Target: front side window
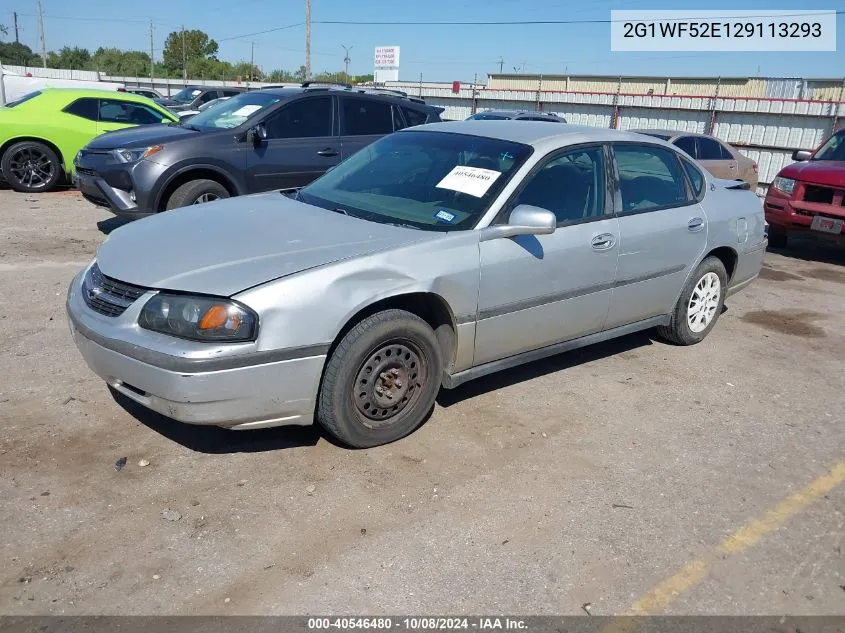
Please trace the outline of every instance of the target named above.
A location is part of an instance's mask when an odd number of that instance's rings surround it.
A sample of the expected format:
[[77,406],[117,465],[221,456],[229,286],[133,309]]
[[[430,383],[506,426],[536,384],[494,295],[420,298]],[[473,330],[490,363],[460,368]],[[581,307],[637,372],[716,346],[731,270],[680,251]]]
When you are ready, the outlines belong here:
[[389,134],[394,131],[391,104],[383,102],[344,96],[341,100],[342,105],[345,135],[380,135]]
[[94,98],[81,98],[68,105],[64,110],[67,113],[95,122],[98,120],[98,100]]
[[255,91],[241,94],[216,105],[196,115],[183,125],[192,129],[227,129],[237,127],[258,114],[262,111],[279,102],[282,97],[276,94]]
[[696,147],[696,137],[685,136],[687,137],[681,137],[675,140],[673,144],[694,158],[699,158],[698,151]]
[[268,139],[281,139],[327,137],[332,136],[332,98],[327,96],[295,100],[269,117],[265,124]]
[[602,147],[596,146],[567,152],[550,160],[536,172],[518,195],[511,208],[521,204],[537,206],[554,212],[559,225],[577,222],[603,215],[605,208],[605,176],[604,153]]
[[841,130],[835,134],[825,143],[817,151],[811,159],[814,161],[822,160],[827,161],[845,161],[845,130]]
[[474,227],[513,175],[533,151],[530,146],[502,140],[442,132],[405,131],[386,136],[360,150],[299,192],[298,198],[307,203],[374,222],[403,225],[430,231],[446,231],[470,229]]
[[218,98],[218,91],[208,91],[203,93],[200,99],[200,103],[207,103]]
[[203,90],[195,88],[188,87],[181,90],[171,97],[172,100],[178,103],[185,104],[189,104],[201,94]]
[[614,146],[614,152],[619,178],[619,187],[622,200],[622,213],[638,212],[685,205],[690,202],[687,196],[684,174],[674,152],[663,147],[651,146],[625,145],[619,144]]
[[160,123],[165,117],[161,114],[144,105],[116,100],[100,99],[99,113],[100,121],[104,122],[134,125],[145,125],[149,124]]

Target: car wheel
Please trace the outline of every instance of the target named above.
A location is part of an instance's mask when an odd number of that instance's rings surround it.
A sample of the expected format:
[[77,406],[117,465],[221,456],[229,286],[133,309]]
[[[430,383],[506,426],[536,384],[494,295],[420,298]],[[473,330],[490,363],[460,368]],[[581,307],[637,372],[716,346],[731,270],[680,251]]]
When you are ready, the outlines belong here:
[[780,249],[786,248],[788,241],[787,233],[782,229],[773,225],[770,225],[768,231],[768,247]]
[[184,207],[196,204],[200,204],[230,197],[228,190],[222,185],[215,181],[207,179],[198,179],[187,182],[176,189],[169,198],[166,205],[166,209],[170,210]]
[[56,152],[46,145],[35,141],[25,141],[16,143],[9,147],[3,155],[0,165],[4,179],[16,191],[27,193],[36,193],[48,191],[55,187],[62,176],[62,164]]
[[659,327],[658,332],[662,338],[679,345],[691,345],[699,342],[705,338],[713,328],[719,317],[723,307],[727,288],[727,274],[723,263],[717,257],[708,257],[700,264],[683,289],[677,304],[671,316],[669,325]]
[[442,365],[440,350],[432,328],[421,318],[405,310],[391,309],[369,316],[354,326],[339,342],[327,362],[317,404],[317,421],[326,431],[345,444],[358,448],[370,447],[388,443],[408,435],[422,423],[432,408],[440,386]]

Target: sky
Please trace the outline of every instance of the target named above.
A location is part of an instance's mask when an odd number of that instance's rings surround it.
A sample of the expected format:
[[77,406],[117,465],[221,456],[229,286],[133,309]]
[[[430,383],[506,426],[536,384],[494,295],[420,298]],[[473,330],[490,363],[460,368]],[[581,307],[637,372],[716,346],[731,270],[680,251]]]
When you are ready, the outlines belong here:
[[[533,0],[457,0],[433,2],[406,0],[312,0],[312,72],[343,70],[344,46],[350,47],[350,74],[372,74],[375,46],[400,45],[400,80],[416,81],[470,81],[499,71],[553,74],[601,74],[614,75],[845,77],[845,14],[837,16],[837,51],[780,53],[735,52],[610,52],[610,24],[494,26],[391,26],[318,24],[319,20],[414,21],[609,20],[611,9],[793,10],[801,9],[845,10],[845,0],[827,0],[812,6],[790,0],[763,0],[690,2],[683,0],[653,0],[646,5],[640,0]],[[149,21],[153,20],[155,57],[159,59],[166,34],[181,27],[202,29],[220,43],[219,57],[234,62],[249,59],[253,41],[255,62],[264,72],[279,68],[294,69],[304,63],[305,28],[300,25],[266,34],[249,34],[304,22],[305,0],[147,0],[140,2],[105,0],[42,0],[47,49],[56,50],[63,46],[114,47],[149,51]],[[19,12],[20,41],[39,51],[35,0],[0,0],[0,22],[12,32],[13,11]]]

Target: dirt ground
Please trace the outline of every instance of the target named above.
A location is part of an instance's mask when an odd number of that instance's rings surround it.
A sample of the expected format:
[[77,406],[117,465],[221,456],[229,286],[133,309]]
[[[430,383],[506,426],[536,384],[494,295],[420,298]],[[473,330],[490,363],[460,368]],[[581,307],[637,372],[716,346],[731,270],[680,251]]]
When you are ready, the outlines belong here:
[[71,342],[64,310],[66,286],[116,222],[69,191],[33,197],[0,190],[0,328],[3,377],[0,390],[0,614],[371,614],[491,613],[608,615],[632,612],[691,614],[845,614],[845,336],[845,252],[810,243],[768,256],[761,280],[731,299],[714,332],[700,345],[681,349],[640,334],[495,375],[442,394],[432,418],[413,435],[390,446],[360,452],[339,448],[310,427],[238,432],[184,426],[115,399],[86,366]]

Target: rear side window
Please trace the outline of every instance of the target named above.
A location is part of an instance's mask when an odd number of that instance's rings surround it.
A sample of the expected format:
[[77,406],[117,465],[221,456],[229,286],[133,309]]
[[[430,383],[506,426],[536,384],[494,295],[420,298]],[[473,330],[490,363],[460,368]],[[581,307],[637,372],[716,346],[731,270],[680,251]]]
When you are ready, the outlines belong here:
[[690,181],[694,193],[697,199],[702,195],[704,188],[704,177],[700,171],[687,159],[681,156],[680,158],[686,173]]
[[[268,139],[328,137],[332,136],[332,98],[327,96],[315,97],[295,100],[269,116],[265,123]],[[207,112],[212,112],[218,108],[213,108]],[[226,100],[226,104],[231,102]],[[247,108],[252,106],[243,106]]]
[[114,123],[136,125],[142,125],[160,123],[165,117],[161,114],[144,105],[140,104],[108,99],[104,99],[100,101],[100,121]]
[[241,91],[229,90],[225,90],[225,89],[220,91],[223,97],[232,97],[243,93],[239,92]]
[[350,97],[345,97],[341,99],[343,111],[344,125],[344,135],[381,135],[393,133],[393,117],[391,105],[388,103]]
[[725,160],[731,158],[726,151],[721,145],[721,144],[713,139],[705,137],[699,137],[698,142],[699,154],[698,158],[701,160]]
[[646,211],[685,205],[690,202],[687,193],[684,174],[674,152],[664,148],[655,146],[615,145],[614,151],[619,177],[619,185],[622,201],[622,213]]
[[202,103],[206,103],[210,101],[218,98],[218,91],[207,91],[201,96],[200,101]]
[[98,100],[93,98],[81,98],[68,105],[64,110],[67,113],[96,122],[98,119]]
[[428,118],[427,113],[411,108],[403,107],[402,110],[405,118],[409,126],[415,126],[425,124]]
[[393,124],[393,128],[395,132],[406,127],[399,110],[398,106],[392,106]]
[[698,158],[698,153],[696,148],[695,137],[681,137],[676,139],[673,144],[694,158]]
[[35,91],[24,95],[18,99],[11,101],[6,104],[6,107],[12,108],[38,96],[41,94],[41,91]]

